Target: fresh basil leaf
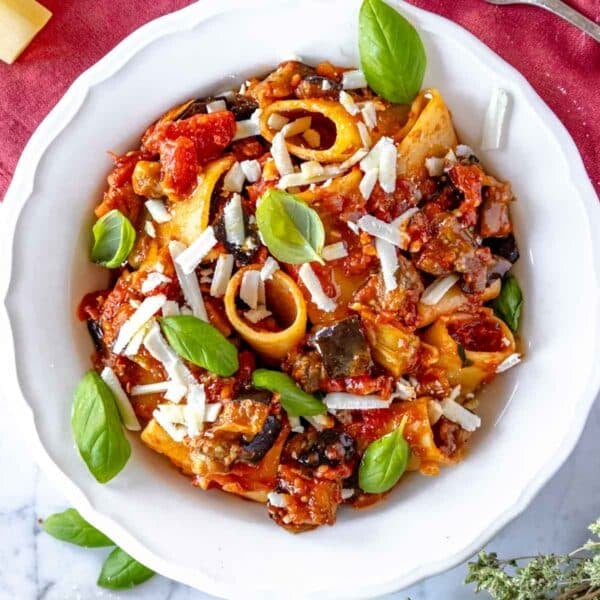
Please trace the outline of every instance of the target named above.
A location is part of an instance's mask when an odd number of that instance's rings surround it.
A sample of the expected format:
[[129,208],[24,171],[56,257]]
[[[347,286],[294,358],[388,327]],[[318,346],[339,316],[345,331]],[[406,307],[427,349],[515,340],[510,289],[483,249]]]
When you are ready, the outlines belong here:
[[50,535],[60,540],[84,547],[100,547],[113,546],[114,544],[111,539],[83,519],[77,510],[71,508],[64,511],[64,512],[51,515],[44,520],[43,525],[44,531]]
[[415,28],[400,14],[382,0],[363,0],[359,15],[359,49],[361,65],[369,86],[378,94],[391,102],[407,104],[411,102],[421,88],[427,62],[424,46]]
[[256,218],[258,227],[266,246],[274,257],[283,262],[290,264],[300,264],[315,261],[323,264],[323,260],[320,255],[325,241],[325,233],[323,224],[317,212],[292,195],[280,190],[270,189],[262,197],[256,209]]
[[465,367],[473,365],[473,362],[469,359],[467,358],[465,349],[461,344],[457,343],[457,349],[458,355],[461,360],[463,368],[464,367]]
[[403,434],[406,418],[405,416],[399,428],[381,437],[370,444],[363,455],[359,468],[359,485],[362,490],[368,493],[382,493],[391,489],[399,480],[406,469],[410,455],[410,448]]
[[169,343],[178,354],[195,365],[202,367],[218,375],[226,377],[233,375],[239,368],[237,348],[222,335],[216,328],[202,320],[190,315],[178,315],[160,318],[161,328]]
[[514,275],[510,274],[503,280],[501,291],[499,295],[492,304],[495,314],[506,323],[513,332],[518,331],[523,300],[522,292],[517,279]]
[[155,575],[155,572],[143,565],[119,548],[115,548],[109,555],[103,565],[97,583],[101,587],[112,589],[129,589],[143,583]]
[[324,404],[316,398],[300,389],[292,378],[282,372],[265,369],[258,369],[253,372],[252,377],[253,384],[256,388],[265,389],[280,395],[280,401],[283,407],[290,416],[300,417],[301,416],[313,416],[323,414],[327,411]]
[[91,256],[93,261],[109,268],[116,268],[120,266],[124,263],[132,249],[136,238],[136,233],[134,228],[130,221],[119,211],[115,209],[102,216],[93,227],[94,244],[92,250]]
[[131,452],[131,446],[124,433],[113,393],[107,385],[94,370],[90,370],[79,383],[75,393],[71,417],[71,425],[75,441],[81,455],[94,477],[101,483],[106,483],[121,471],[129,459]]

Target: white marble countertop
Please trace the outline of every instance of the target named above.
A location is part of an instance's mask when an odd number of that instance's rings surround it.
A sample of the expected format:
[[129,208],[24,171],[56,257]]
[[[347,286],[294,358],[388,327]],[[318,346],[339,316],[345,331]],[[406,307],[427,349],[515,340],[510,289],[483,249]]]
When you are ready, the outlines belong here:
[[[128,597],[149,600],[193,600],[210,598],[204,594],[158,576],[133,591],[114,593],[96,587],[95,583],[106,549],[84,549],[54,540],[41,531],[38,520],[68,507],[65,500],[34,464],[27,451],[26,444],[15,431],[10,419],[0,419],[0,600],[86,600]],[[586,526],[600,515],[600,402],[596,402],[578,446],[567,462],[536,498],[527,511],[504,529],[487,547],[507,556],[553,551],[560,552],[577,548],[586,538]],[[462,584],[466,571],[465,564],[388,597],[400,600],[462,600],[476,596],[471,589]],[[7,402],[0,397],[0,404]]]

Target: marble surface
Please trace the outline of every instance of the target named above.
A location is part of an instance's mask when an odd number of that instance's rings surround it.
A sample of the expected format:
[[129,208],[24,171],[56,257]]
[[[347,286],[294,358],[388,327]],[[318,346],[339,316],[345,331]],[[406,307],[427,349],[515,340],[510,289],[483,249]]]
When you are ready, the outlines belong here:
[[[52,513],[67,508],[66,501],[34,464],[28,453],[26,440],[21,439],[10,417],[10,406],[0,397],[3,417],[0,421],[0,600],[83,600],[124,598],[141,598],[145,600],[191,600],[208,599],[207,595],[158,576],[133,591],[114,593],[96,587],[95,582],[107,549],[84,549],[55,540],[41,531],[39,520]],[[524,514],[506,527],[487,547],[505,556],[554,551],[561,552],[577,548],[586,538],[586,528],[600,513],[600,402],[596,402],[577,448],[555,477],[547,484]],[[462,584],[466,571],[465,564],[386,598],[398,600],[464,600],[475,596],[472,589]]]

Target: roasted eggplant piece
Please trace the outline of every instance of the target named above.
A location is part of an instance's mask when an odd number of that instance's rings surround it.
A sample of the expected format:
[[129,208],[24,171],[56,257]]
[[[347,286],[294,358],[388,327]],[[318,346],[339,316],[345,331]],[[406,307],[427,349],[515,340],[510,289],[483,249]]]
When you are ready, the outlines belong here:
[[280,421],[274,414],[267,417],[261,431],[250,441],[242,443],[240,460],[254,464],[259,462],[270,449],[278,438],[282,426]]
[[323,465],[335,467],[353,460],[356,454],[356,444],[354,439],[345,432],[330,429],[319,432],[314,431],[294,437],[288,444],[286,450],[301,465],[314,469]]
[[295,94],[299,99],[316,98],[332,98],[337,99],[342,88],[341,84],[334,80],[318,75],[313,72],[305,76],[298,85],[295,90]]
[[98,320],[88,319],[87,322],[87,327],[95,347],[96,351],[101,352],[104,346],[103,341],[103,330]]
[[366,373],[372,365],[371,353],[360,324],[360,318],[355,315],[332,325],[320,328],[312,335],[311,343],[317,350],[323,359],[323,363],[329,377],[333,378],[357,376]]
[[514,264],[518,259],[520,255],[516,241],[512,232],[504,238],[489,238],[484,240],[483,244],[491,249],[492,253],[505,259]]
[[214,221],[213,226],[216,239],[222,243],[229,253],[233,254],[235,260],[238,267],[244,266],[252,263],[261,243],[258,234],[256,223],[250,223],[246,211],[244,211],[244,222],[246,237],[242,246],[229,243],[227,240],[223,211],[218,215]]
[[232,112],[237,121],[249,119],[253,112],[258,108],[258,104],[251,98],[240,94],[235,94],[229,97],[219,96],[193,100],[175,120],[187,119],[196,114],[205,114],[207,111],[206,106],[210,103],[219,100],[225,101],[228,110]]

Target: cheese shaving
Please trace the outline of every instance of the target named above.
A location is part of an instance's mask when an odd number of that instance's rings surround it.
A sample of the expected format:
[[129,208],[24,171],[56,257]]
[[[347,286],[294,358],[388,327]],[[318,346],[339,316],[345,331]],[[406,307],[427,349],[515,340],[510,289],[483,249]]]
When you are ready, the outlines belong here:
[[377,182],[379,173],[377,168],[373,168],[366,172],[363,176],[359,185],[359,190],[364,199],[367,200],[369,199],[374,188]]
[[245,175],[239,162],[236,161],[225,175],[223,182],[223,190],[231,192],[240,192],[242,191],[245,179]]
[[459,279],[458,275],[454,273],[437,279],[425,289],[420,299],[420,303],[427,305],[436,305],[456,283]]
[[370,129],[374,129],[377,124],[377,117],[375,103],[368,101],[364,103],[361,109],[362,118],[366,126]]
[[207,113],[221,112],[227,110],[227,106],[225,100],[217,100],[207,103],[206,107]]
[[258,160],[246,160],[239,163],[242,171],[246,178],[250,183],[254,183],[260,180],[262,170],[260,164]]
[[[173,262],[177,277],[185,299],[187,303],[190,307],[193,315],[207,322],[208,318],[197,278],[195,273],[186,274],[176,259],[185,251],[186,247],[183,243],[174,240],[169,243],[169,249]],[[183,307],[181,311],[183,314]]]
[[300,278],[310,294],[313,302],[319,309],[325,312],[331,312],[335,311],[336,307],[335,301],[326,295],[323,289],[320,281],[309,263],[304,263],[300,268],[298,272]]
[[364,88],[368,86],[364,73],[360,70],[351,70],[343,73],[342,78],[342,85],[343,89],[348,90]]
[[325,246],[322,251],[322,258],[326,261],[331,261],[340,259],[348,256],[348,254],[345,242],[341,241],[336,243]]
[[385,240],[380,238],[376,238],[375,243],[376,249],[380,262],[385,287],[387,292],[395,290],[398,286],[395,274],[398,268],[398,261],[395,246]]
[[245,238],[244,213],[242,207],[241,196],[237,193],[232,196],[230,201],[225,205],[223,213],[224,223],[226,234],[227,243],[237,246],[242,246],[244,242]]
[[360,112],[360,109],[350,94],[343,90],[339,93],[339,101],[340,103],[350,115],[355,116]]
[[124,349],[138,330],[139,330],[160,310],[166,301],[166,296],[162,294],[146,297],[141,304],[129,318],[121,327],[113,346],[113,353],[120,354]]
[[148,294],[159,286],[164,283],[171,283],[172,279],[158,272],[150,272],[142,283],[141,288],[141,292],[144,294]]
[[214,275],[211,282],[210,295],[214,297],[220,297],[224,296],[233,271],[234,261],[233,255],[229,254],[220,254],[216,263]]
[[274,273],[280,268],[278,263],[273,257],[269,256],[266,260],[260,272],[260,276],[262,281],[266,281],[272,279]]
[[114,371],[109,367],[105,367],[101,373],[101,377],[113,393],[123,424],[128,430],[135,431],[140,431],[141,427],[130,401]]
[[171,216],[166,207],[163,201],[158,199],[150,199],[145,202],[145,206],[154,221],[158,223],[165,223],[171,220]]
[[335,410],[343,409],[344,410],[367,410],[388,408],[391,404],[391,400],[386,400],[374,395],[359,395],[341,392],[334,392],[326,395],[323,400],[328,409]]
[[192,273],[202,260],[217,243],[212,226],[208,226],[193,243],[180,253],[175,259],[175,263],[182,268],[183,273],[188,274]]
[[256,309],[258,305],[258,301],[260,278],[260,273],[256,270],[247,270],[243,275],[240,288],[240,299],[246,303],[251,309]]
[[292,161],[286,145],[285,138],[281,131],[273,137],[271,148],[271,154],[275,163],[276,168],[281,176],[289,175],[294,172]]

